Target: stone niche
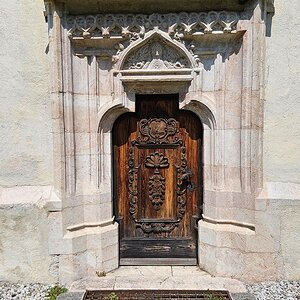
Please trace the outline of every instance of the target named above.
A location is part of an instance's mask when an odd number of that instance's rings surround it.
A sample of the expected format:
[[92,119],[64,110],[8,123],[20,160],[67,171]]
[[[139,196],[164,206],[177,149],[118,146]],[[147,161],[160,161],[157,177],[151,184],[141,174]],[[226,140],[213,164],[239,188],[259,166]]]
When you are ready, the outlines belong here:
[[[59,192],[59,200],[49,208],[50,254],[59,256],[60,282],[64,284],[92,275],[97,271],[109,271],[119,267],[118,224],[114,222],[112,189],[113,185],[111,137],[112,126],[117,117],[126,112],[135,110],[135,94],[179,93],[180,109],[191,110],[199,116],[204,128],[203,145],[203,167],[204,173],[203,188],[204,214],[198,225],[199,256],[198,260],[200,267],[214,275],[250,280],[271,279],[278,278],[278,245],[269,225],[259,213],[259,204],[257,198],[262,186],[262,149],[264,57],[268,17],[271,5],[270,1],[201,1],[202,5],[187,6],[183,1],[154,1],[135,6],[136,1],[128,1],[132,9],[129,13],[121,1],[113,1],[111,6],[104,5],[104,1],[87,1],[85,5],[81,5],[82,1],[46,2],[46,16],[49,26],[49,52],[52,64],[52,90],[54,139],[55,187]],[[169,10],[166,2],[172,2]],[[159,12],[159,3],[164,3]]]

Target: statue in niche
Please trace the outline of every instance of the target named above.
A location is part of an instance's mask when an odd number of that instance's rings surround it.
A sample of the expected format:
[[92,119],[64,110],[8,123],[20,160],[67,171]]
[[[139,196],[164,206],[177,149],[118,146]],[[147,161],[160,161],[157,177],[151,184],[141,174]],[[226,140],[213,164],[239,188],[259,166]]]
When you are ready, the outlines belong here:
[[188,68],[190,65],[188,60],[185,56],[166,44],[166,43],[158,39],[148,41],[145,45],[130,53],[123,66],[123,69],[171,69],[175,69]]

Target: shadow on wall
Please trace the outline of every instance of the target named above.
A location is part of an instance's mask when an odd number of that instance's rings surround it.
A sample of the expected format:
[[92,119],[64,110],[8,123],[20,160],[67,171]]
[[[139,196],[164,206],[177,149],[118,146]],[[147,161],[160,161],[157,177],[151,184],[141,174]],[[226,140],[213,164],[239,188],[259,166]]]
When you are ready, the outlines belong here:
[[260,7],[261,5],[262,16],[261,16],[265,23],[266,29],[266,37],[271,37],[272,21],[273,17],[275,13],[275,8],[274,1],[276,0],[265,0],[267,1],[263,1],[263,3],[259,3]]
[[238,54],[242,47],[243,37],[246,31],[240,31],[235,34],[221,35],[207,35],[201,38],[201,41],[197,41],[193,43],[192,47],[197,49],[194,53],[196,60],[202,64],[204,69],[207,71],[211,70],[211,68],[214,64],[219,54],[222,58],[222,62],[229,60],[230,56],[234,54]]

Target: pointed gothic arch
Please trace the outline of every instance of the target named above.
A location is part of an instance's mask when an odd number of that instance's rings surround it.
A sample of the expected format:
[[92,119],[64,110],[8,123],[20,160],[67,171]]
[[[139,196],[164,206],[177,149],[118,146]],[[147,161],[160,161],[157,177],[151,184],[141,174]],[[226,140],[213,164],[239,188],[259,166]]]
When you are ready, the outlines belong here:
[[[197,63],[192,55],[186,48],[183,44],[173,39],[166,33],[158,29],[155,29],[145,34],[144,38],[142,40],[141,38],[136,41],[132,43],[121,53],[118,61],[115,67],[118,70],[123,70],[131,55],[138,53],[143,48],[148,46],[150,49],[150,51],[154,49],[150,46],[159,43],[161,47],[165,49],[165,53],[160,53],[161,55],[165,55],[171,59],[170,64],[165,66],[167,69],[185,68],[193,68],[197,67]],[[180,64],[180,60],[176,66],[176,58],[186,61],[186,65]]]

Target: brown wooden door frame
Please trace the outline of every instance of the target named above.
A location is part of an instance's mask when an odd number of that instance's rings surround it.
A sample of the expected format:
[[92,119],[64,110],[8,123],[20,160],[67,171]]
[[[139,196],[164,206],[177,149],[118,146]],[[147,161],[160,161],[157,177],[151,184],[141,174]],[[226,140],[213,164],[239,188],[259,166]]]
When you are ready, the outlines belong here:
[[[197,221],[201,218],[202,210],[203,177],[202,172],[202,147],[203,127],[199,119],[193,112],[180,110],[178,95],[136,95],[136,113],[125,113],[116,120],[113,129],[113,159],[114,213],[119,223],[120,265],[155,265],[159,264],[188,265],[193,265],[197,263],[198,236],[196,231]],[[192,173],[196,184],[195,191],[190,177]],[[130,185],[138,186],[139,190],[132,191]],[[132,179],[129,174],[135,174],[137,179]],[[180,202],[185,204],[180,208]],[[177,166],[180,159],[182,164]],[[138,168],[141,173],[137,176]],[[151,135],[151,130],[156,133]],[[170,173],[173,179],[169,179]]]

